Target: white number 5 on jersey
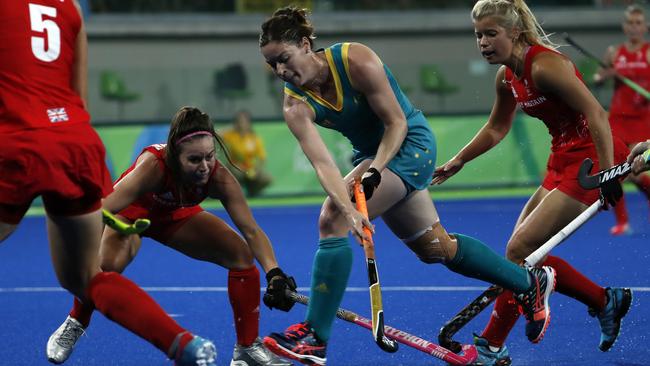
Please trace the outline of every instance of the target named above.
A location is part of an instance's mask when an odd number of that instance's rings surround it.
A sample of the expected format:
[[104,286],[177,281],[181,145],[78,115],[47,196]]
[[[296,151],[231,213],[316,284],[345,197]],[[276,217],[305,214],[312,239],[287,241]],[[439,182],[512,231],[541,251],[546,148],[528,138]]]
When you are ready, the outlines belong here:
[[[31,28],[34,32],[47,33],[42,36],[32,36],[31,41],[32,52],[37,59],[46,62],[51,62],[56,60],[60,54],[61,44],[60,29],[53,19],[44,19],[44,16],[55,18],[57,14],[57,8],[45,6],[30,3],[29,5]],[[45,41],[47,38],[47,48]]]

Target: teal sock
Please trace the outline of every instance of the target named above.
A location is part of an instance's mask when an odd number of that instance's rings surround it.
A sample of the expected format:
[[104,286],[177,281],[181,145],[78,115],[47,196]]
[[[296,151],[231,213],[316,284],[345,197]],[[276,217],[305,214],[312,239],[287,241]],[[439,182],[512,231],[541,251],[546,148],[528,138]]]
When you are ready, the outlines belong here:
[[482,280],[502,287],[511,290],[516,293],[520,293],[528,289],[531,284],[528,271],[503,257],[498,255],[481,241],[471,237],[460,234],[451,234],[457,238],[458,245],[457,252],[453,260],[446,264],[449,269],[455,272],[465,276]]
[[307,312],[306,319],[320,340],[325,342],[329,339],[332,325],[346,288],[352,265],[352,250],[346,237],[320,239],[319,248],[315,255],[312,269],[311,290],[311,296]]

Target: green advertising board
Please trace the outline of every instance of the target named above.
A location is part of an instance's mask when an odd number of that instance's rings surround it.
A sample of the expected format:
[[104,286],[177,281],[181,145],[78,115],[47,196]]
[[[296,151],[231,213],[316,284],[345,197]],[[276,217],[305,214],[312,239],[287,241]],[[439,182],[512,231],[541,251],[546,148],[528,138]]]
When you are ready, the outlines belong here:
[[[542,123],[529,117],[517,118],[510,133],[502,142],[487,153],[466,165],[460,173],[440,186],[432,187],[431,190],[464,189],[483,189],[499,187],[511,187],[532,186],[538,184],[545,169],[546,159],[549,153],[550,137]],[[273,183],[263,194],[268,197],[293,196],[322,194],[323,191],[309,162],[305,157],[295,139],[283,122],[254,123],[255,130],[265,142],[268,158],[266,166],[273,179]],[[114,178],[127,168],[143,147],[155,143],[165,143],[168,129],[166,124],[159,125],[115,126],[97,127],[98,132],[106,145],[108,154],[108,163]],[[484,123],[487,117],[481,116],[455,117],[435,117],[429,119],[430,125],[436,136],[438,147],[437,165],[441,165],[468,143]],[[318,127],[322,137],[330,150],[334,159],[344,175],[351,169],[351,149],[348,141],[336,132]]]

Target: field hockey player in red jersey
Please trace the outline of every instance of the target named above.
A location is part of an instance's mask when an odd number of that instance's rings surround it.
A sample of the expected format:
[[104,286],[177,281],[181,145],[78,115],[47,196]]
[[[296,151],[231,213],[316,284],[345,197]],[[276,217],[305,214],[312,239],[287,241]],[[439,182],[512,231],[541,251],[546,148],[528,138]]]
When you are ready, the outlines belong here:
[[[574,64],[555,49],[523,0],[480,0],[474,6],[472,13],[478,49],[489,64],[501,64],[495,79],[496,99],[487,123],[466,146],[446,163],[437,169],[432,182],[439,185],[454,175],[467,163],[492,148],[505,137],[512,125],[516,108],[520,107],[524,112],[541,120],[547,127],[553,139],[545,179],[524,207],[506,248],[506,256],[515,263],[520,263],[530,254],[575,218],[602,195],[607,205],[615,205],[622,195],[621,183],[613,179],[601,184],[600,190],[584,190],[578,183],[578,167],[587,156],[602,168],[608,168],[625,159],[628,149],[622,141],[612,138],[606,112],[586,87]],[[557,273],[557,291],[580,301],[588,306],[590,314],[598,317],[601,328],[600,350],[606,351],[613,345],[618,335],[622,318],[629,310],[632,294],[628,288],[604,288],[594,283],[562,259],[549,255],[542,265],[553,267]],[[482,365],[508,365],[511,361],[504,341],[520,315],[509,290],[497,298],[490,321],[481,336],[475,338]]]
[[192,334],[172,320],[156,302],[136,285],[118,273],[101,271],[99,253],[102,230],[102,198],[111,192],[110,176],[105,164],[105,148],[90,124],[90,117],[85,106],[87,78],[87,39],[79,5],[75,0],[16,0],[0,2],[0,124],[0,228],[0,241],[5,240],[16,228],[35,198],[40,195],[45,209],[52,260],[59,283],[74,295],[80,303],[91,304],[107,317],[153,344],[178,365],[215,365],[216,352],[213,343]]
[[[110,228],[105,228],[101,244],[101,269],[122,273],[137,254],[142,244],[142,236],[152,238],[168,247],[195,259],[210,262],[228,269],[228,295],[233,311],[237,343],[234,348],[231,366],[287,366],[292,365],[267,350],[258,337],[260,294],[260,274],[254,263],[255,258],[265,270],[268,285],[264,301],[268,306],[288,311],[294,304],[284,296],[285,289],[296,290],[295,282],[279,268],[269,239],[255,221],[239,184],[232,174],[216,158],[216,141],[220,142],[208,115],[193,107],[182,107],[172,120],[167,143],[146,147],[134,162],[115,183],[114,190],[104,201],[104,207],[125,222],[132,222],[138,218],[148,218],[152,225],[140,235],[123,235]],[[48,356],[54,363],[61,363],[69,357],[77,340],[88,326],[94,307],[75,299],[73,308],[65,322],[51,335],[47,347]],[[214,214],[205,211],[198,205],[208,197],[220,200],[242,236]]]
[[[631,149],[636,143],[650,139],[650,100],[645,96],[641,95],[619,80],[616,76],[622,76],[634,82],[646,90],[650,89],[650,44],[645,39],[648,29],[643,8],[638,5],[631,5],[624,11],[623,31],[626,37],[625,42],[617,46],[608,46],[604,61],[610,68],[602,68],[593,76],[596,82],[601,83],[609,79],[614,79],[614,91],[609,110],[609,119],[613,135],[620,137]],[[617,224],[610,229],[611,235],[620,235],[632,233],[623,196],[614,209]],[[646,197],[650,200],[650,176],[643,174],[632,174],[628,177]]]

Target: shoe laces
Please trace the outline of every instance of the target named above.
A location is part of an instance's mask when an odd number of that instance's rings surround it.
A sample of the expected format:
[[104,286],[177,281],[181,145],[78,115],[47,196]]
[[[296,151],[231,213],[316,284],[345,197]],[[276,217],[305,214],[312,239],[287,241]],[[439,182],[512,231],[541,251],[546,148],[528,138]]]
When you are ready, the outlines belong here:
[[543,309],[543,295],[540,290],[547,285],[543,282],[547,280],[546,276],[542,275],[538,271],[545,273],[543,269],[534,268],[530,270],[534,282],[530,288],[517,296],[518,299],[522,307],[525,317],[530,321],[534,320],[534,314]]
[[85,333],[84,329],[71,321],[66,321],[65,326],[63,330],[59,336],[56,341],[59,346],[66,348],[70,348],[75,345],[79,337]]
[[299,323],[292,325],[285,330],[285,335],[287,338],[298,339],[302,338],[310,332],[310,328],[306,322],[301,322],[303,323]]

